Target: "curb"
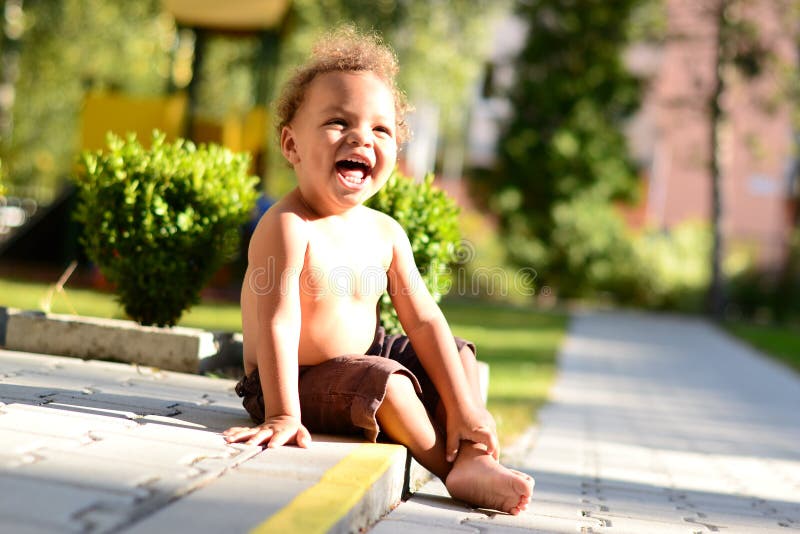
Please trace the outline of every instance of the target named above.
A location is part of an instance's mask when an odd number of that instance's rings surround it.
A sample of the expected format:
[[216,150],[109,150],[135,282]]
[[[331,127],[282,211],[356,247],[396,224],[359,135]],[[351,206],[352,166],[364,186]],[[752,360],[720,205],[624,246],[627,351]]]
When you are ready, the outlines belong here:
[[202,360],[229,353],[229,348],[222,352],[219,347],[224,341],[227,346],[233,344],[234,336],[226,336],[194,328],[142,326],[132,321],[46,313],[38,311],[28,311],[0,307],[0,345],[9,350],[74,357],[85,359],[99,359],[144,365],[177,372],[199,373]]
[[360,446],[324,474],[318,483],[298,495],[287,505],[250,531],[254,534],[267,534],[275,532],[331,533],[350,533],[363,531],[391,511],[401,500],[407,453],[401,445],[368,443]]

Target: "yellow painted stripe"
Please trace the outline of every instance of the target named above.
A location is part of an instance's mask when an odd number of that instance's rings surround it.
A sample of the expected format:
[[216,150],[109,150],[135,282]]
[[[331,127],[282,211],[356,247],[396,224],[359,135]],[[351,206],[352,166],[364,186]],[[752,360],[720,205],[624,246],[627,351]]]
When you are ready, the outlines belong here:
[[269,534],[289,532],[320,533],[328,532],[339,520],[343,518],[362,497],[375,481],[382,476],[391,465],[398,454],[404,454],[405,450],[398,445],[369,443],[361,445],[325,473],[317,484],[301,493],[285,507],[252,530],[250,534]]

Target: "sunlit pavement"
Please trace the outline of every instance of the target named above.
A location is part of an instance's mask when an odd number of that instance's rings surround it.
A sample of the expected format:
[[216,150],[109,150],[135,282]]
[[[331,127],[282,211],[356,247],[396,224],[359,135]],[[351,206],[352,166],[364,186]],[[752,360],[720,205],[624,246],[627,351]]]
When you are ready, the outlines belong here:
[[[219,433],[230,426],[251,424],[233,389],[234,381],[163,371],[148,367],[0,350],[0,534],[72,532],[81,533],[125,532],[130,533],[178,532],[207,533],[243,533],[260,526],[266,531],[302,531],[300,523],[318,531],[361,528],[380,516],[401,497],[407,451],[398,445],[369,445],[317,435],[310,451],[289,447],[269,451],[253,446],[227,444]],[[320,507],[318,495],[326,497],[325,506]],[[362,466],[362,474],[346,466]],[[324,513],[308,514],[309,507]]]
[[800,531],[800,377],[754,352],[712,325],[699,319],[628,312],[577,313],[561,352],[559,377],[552,393],[552,403],[540,412],[540,428],[531,431],[507,457],[507,462],[537,478],[532,507],[516,517],[470,509],[447,500],[440,482],[431,482],[411,500],[401,505],[371,531],[377,534],[417,532],[518,532],[522,529],[541,532],[676,533],[785,533]]

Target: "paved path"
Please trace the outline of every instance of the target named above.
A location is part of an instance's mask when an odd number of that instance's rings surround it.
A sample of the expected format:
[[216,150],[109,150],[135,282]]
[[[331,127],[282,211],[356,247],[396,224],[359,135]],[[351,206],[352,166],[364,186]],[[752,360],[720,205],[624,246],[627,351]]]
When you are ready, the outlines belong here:
[[433,482],[372,529],[374,534],[424,532],[514,533],[525,529],[542,532],[627,533],[800,533],[800,377],[760,356],[703,321],[672,316],[603,312],[576,315],[561,354],[561,373],[553,392],[553,402],[540,413],[540,427],[515,449],[509,462],[535,476],[537,482],[532,509],[518,517],[483,513],[457,506],[445,499],[441,483]]
[[162,371],[146,367],[0,350],[0,534],[100,533],[243,533],[260,526],[262,532],[350,531],[371,523],[401,497],[407,452],[398,445],[369,445],[317,435],[310,451],[292,448],[262,451],[261,447],[227,444],[218,433],[226,427],[250,423],[233,390],[233,381]]

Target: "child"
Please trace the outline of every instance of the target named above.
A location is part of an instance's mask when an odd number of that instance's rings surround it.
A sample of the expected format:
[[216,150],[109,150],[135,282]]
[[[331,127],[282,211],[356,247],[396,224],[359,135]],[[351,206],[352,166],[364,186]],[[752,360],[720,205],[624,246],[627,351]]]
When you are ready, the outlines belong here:
[[[453,337],[444,317],[427,290],[415,266],[409,240],[396,220],[362,205],[383,186],[395,166],[398,146],[407,134],[404,115],[409,107],[395,83],[397,64],[392,52],[379,41],[345,28],[318,43],[309,62],[295,73],[284,89],[278,105],[281,150],[297,176],[298,186],[264,215],[252,236],[241,300],[243,322],[245,378],[235,388],[258,427],[232,427],[223,434],[229,442],[265,443],[269,449],[291,443],[307,448],[311,443],[309,431],[344,434],[362,433],[373,442],[380,433],[408,447],[418,461],[444,481],[452,496],[479,506],[516,514],[528,507],[534,479],[500,464],[494,420],[481,404],[473,345]],[[387,336],[377,323],[377,303],[387,289],[407,336]]]

